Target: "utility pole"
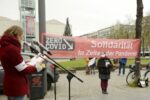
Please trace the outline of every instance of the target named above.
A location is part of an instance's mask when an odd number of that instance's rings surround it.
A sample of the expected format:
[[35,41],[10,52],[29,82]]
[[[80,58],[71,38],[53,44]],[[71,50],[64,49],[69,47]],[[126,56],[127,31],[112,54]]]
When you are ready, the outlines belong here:
[[37,0],[39,1],[38,4],[39,18],[39,42],[42,42],[42,38],[41,38],[43,33],[47,32],[46,31],[46,27],[45,14],[45,0]]

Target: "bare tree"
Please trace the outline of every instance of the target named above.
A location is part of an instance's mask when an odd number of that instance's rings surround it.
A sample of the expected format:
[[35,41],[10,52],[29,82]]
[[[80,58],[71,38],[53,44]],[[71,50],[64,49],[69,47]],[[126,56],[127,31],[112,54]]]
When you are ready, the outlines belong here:
[[148,15],[144,17],[143,16],[142,25],[142,33],[143,43],[142,43],[144,48],[143,49],[145,50],[149,50],[150,44],[150,38],[149,40],[150,34],[150,14]]
[[[136,22],[136,29],[135,27],[136,34],[135,38],[137,39],[141,39],[142,26],[143,12],[143,1],[141,0],[137,0],[137,9]],[[135,73],[136,79],[135,77],[135,82],[138,83],[138,79],[139,79],[141,74],[140,73],[140,51],[142,50],[139,50],[138,55],[139,56],[135,58],[135,64],[136,68],[135,66],[136,71]]]

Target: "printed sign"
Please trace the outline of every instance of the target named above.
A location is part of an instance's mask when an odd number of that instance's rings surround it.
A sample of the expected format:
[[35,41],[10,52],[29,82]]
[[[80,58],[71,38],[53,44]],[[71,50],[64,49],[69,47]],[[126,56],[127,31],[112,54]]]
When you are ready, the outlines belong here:
[[126,57],[124,58],[134,57],[138,56],[138,53],[140,49],[140,40],[138,39],[103,39],[99,38],[95,39],[91,38],[72,37],[62,36],[51,35],[44,33],[42,38],[43,42],[44,45],[49,49],[52,54],[52,56],[50,57],[57,58],[73,58],[82,57],[80,58],[87,57],[99,57],[104,53],[110,58],[119,58]]
[[31,85],[33,87],[41,87],[42,85],[42,74],[32,74]]
[[44,37],[44,43],[47,49],[48,48],[50,50],[57,50],[70,51],[74,50],[74,46],[75,44],[73,39],[69,39],[54,37]]
[[26,16],[26,36],[29,37],[35,37],[35,17],[33,16]]

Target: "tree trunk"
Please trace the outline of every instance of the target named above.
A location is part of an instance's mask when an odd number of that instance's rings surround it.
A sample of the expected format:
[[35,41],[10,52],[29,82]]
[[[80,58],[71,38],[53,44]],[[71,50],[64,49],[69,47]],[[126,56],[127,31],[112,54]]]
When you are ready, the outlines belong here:
[[[141,0],[137,0],[137,9],[136,22],[136,30],[135,28],[136,32],[136,39],[141,39],[142,25],[143,11],[143,1]],[[140,51],[142,50],[139,49],[138,57],[136,57],[135,62],[136,69],[135,67],[136,70],[135,75],[136,75],[135,82],[138,83],[138,79],[139,79],[141,75],[140,72]]]

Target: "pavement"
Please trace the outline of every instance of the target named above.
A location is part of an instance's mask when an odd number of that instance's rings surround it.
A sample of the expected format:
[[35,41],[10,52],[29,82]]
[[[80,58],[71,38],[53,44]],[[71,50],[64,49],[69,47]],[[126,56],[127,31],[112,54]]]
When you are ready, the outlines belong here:
[[[71,81],[71,98],[70,100],[150,100],[150,86],[145,88],[143,88],[135,87],[135,88],[127,86],[126,81],[126,76],[128,72],[128,69],[126,69],[126,75],[122,75],[118,76],[118,70],[115,70],[115,71],[111,73],[111,79],[109,80],[108,91],[109,94],[102,94],[100,86],[100,81],[98,77],[98,73],[96,70],[96,73],[91,75],[87,75],[86,76],[85,71],[76,71],[75,75],[84,81],[82,84],[78,79],[77,80],[74,76],[73,79]],[[59,80],[56,85],[56,99],[54,97],[54,85],[53,88],[49,91],[48,91],[43,100],[65,100],[69,100],[68,84],[68,82],[67,77],[66,79],[67,74],[60,74],[60,76]],[[0,100],[6,100],[6,98],[4,95],[0,95]],[[28,100],[26,97],[25,100]]]

